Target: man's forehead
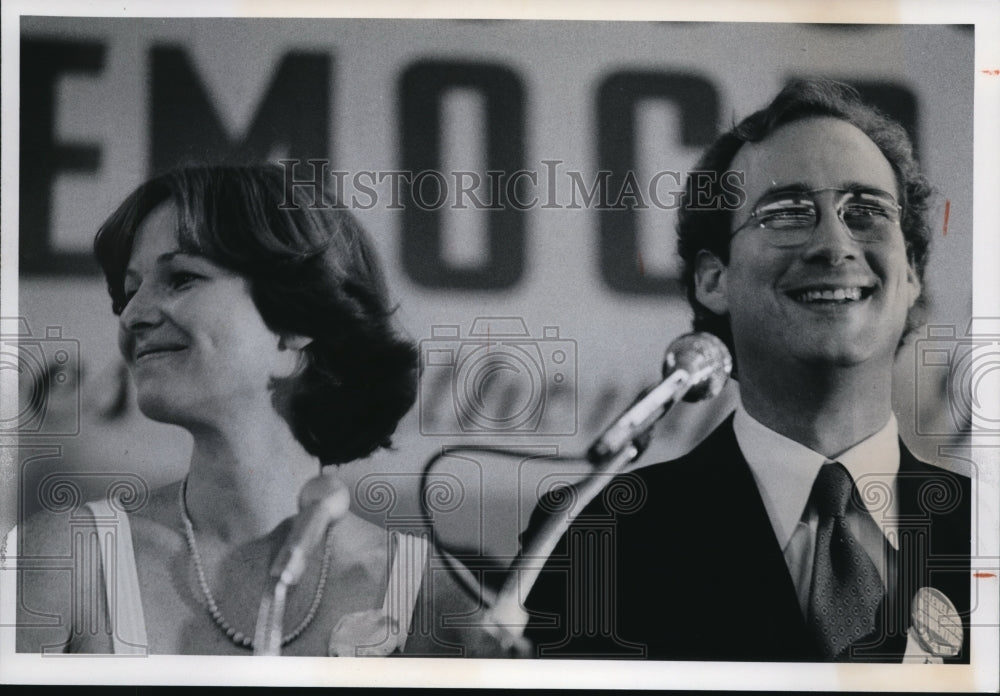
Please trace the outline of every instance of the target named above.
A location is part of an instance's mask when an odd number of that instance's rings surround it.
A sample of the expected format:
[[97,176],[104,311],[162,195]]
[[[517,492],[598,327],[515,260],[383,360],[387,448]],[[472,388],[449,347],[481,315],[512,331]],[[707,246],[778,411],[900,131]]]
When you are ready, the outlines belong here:
[[733,159],[731,169],[743,173],[748,201],[752,202],[767,191],[786,188],[848,188],[860,186],[896,193],[898,187],[894,172],[889,162],[875,143],[857,127],[845,121],[831,117],[812,117],[785,124],[760,142],[745,144]]

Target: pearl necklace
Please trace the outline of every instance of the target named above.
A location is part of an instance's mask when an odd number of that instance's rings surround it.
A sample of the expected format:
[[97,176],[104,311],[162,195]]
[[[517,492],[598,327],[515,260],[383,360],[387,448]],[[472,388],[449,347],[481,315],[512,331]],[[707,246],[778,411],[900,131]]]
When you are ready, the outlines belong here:
[[[253,639],[232,627],[222,615],[209,587],[195,540],[193,525],[187,510],[186,499],[187,478],[186,476],[179,489],[179,508],[185,531],[187,544],[193,560],[199,585],[205,600],[208,611],[214,621],[230,640],[240,647],[250,649],[254,647]],[[285,646],[301,635],[311,623],[316,615],[324,594],[332,552],[332,533],[327,531],[326,544],[315,595],[307,614],[295,629],[283,636],[281,646]]]

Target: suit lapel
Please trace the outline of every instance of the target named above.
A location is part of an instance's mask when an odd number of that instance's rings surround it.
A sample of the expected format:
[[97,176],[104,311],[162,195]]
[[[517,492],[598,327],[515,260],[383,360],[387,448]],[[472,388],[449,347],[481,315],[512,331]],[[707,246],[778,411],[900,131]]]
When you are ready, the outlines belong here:
[[711,469],[714,480],[711,489],[719,492],[718,509],[725,513],[714,517],[715,527],[711,536],[726,540],[726,546],[732,565],[734,595],[729,606],[734,625],[745,628],[736,632],[744,643],[741,649],[755,653],[755,659],[810,659],[813,654],[812,644],[799,605],[796,591],[755,480],[737,442],[730,417],[724,427],[717,430],[702,464]]

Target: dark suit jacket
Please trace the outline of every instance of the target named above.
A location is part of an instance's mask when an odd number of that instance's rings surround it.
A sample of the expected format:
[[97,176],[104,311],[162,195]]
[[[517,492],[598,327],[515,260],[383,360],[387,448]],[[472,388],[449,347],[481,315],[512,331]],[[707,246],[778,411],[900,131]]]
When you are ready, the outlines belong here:
[[[527,631],[539,657],[630,658],[703,660],[818,661],[822,659],[807,629],[786,564],[752,474],[737,443],[730,418],[690,453],[675,461],[646,467],[617,477],[578,517],[548,561],[525,605],[532,616]],[[958,657],[947,661],[968,662],[969,573],[971,504],[969,479],[920,462],[900,443],[901,457],[899,475],[900,548],[875,637],[855,659],[898,663],[904,650],[913,593],[922,586],[936,587],[954,603],[963,621],[964,645]],[[524,537],[527,544],[544,511],[559,505],[552,499],[543,500]]]

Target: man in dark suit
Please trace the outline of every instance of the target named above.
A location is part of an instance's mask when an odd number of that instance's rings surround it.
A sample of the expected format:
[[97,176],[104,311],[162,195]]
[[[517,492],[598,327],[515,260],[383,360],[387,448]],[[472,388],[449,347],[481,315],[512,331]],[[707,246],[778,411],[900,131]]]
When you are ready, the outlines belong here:
[[[525,605],[531,616],[527,633],[540,657],[819,661],[969,661],[970,486],[967,478],[918,462],[900,441],[890,399],[894,358],[907,334],[922,323],[922,283],[930,235],[925,216],[930,190],[915,161],[908,136],[900,126],[860,101],[854,90],[834,82],[812,81],[790,84],[766,107],[718,138],[695,169],[714,173],[715,189],[689,190],[678,223],[679,247],[695,328],[722,337],[733,354],[742,397],[738,410],[693,451],[678,460],[643,468],[619,477],[580,514],[549,560]],[[722,186],[740,176],[742,196]],[[541,508],[559,507],[551,498]]]

